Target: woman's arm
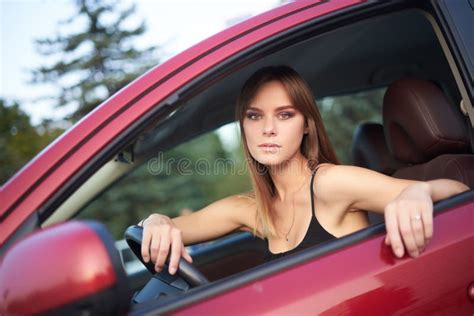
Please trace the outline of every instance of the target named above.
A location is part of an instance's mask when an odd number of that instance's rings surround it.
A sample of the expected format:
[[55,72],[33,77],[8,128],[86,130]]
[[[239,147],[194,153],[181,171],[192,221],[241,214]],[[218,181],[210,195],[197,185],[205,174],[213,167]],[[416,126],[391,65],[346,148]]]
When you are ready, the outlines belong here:
[[231,196],[215,202],[202,209],[191,214],[170,219],[169,217],[159,214],[152,214],[142,222],[144,228],[143,235],[141,252],[145,262],[151,261],[155,263],[155,270],[159,272],[162,269],[171,249],[169,272],[173,275],[177,268],[180,256],[182,256],[191,263],[192,259],[186,251],[184,245],[196,243],[216,238],[247,226],[251,224],[251,220],[252,200],[241,196]]
[[[320,189],[323,190],[324,196],[344,206],[337,208],[346,212],[350,210],[368,210],[384,214],[387,232],[386,243],[391,245],[394,254],[398,257],[403,257],[405,248],[412,257],[418,256],[432,236],[433,230],[433,202],[458,194],[469,189],[466,185],[457,181],[445,179],[434,180],[425,182],[393,178],[367,169],[350,166],[328,166],[321,176],[321,182]],[[342,218],[345,214],[339,214]]]

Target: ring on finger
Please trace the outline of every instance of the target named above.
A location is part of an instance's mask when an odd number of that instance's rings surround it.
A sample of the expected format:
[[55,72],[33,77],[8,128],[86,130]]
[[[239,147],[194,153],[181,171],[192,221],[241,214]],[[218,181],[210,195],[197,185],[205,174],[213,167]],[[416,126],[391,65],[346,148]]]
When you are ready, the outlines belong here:
[[415,221],[417,221],[421,220],[421,215],[419,214],[415,214],[411,219]]

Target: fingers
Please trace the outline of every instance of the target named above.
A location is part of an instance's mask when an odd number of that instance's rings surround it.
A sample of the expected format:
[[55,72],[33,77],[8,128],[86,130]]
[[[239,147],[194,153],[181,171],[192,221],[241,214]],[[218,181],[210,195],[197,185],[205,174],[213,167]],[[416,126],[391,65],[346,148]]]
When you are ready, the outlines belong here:
[[389,204],[385,209],[385,223],[387,232],[386,243],[390,245],[394,254],[399,258],[403,257],[404,253],[404,248],[400,234],[398,220],[395,206],[393,204]]
[[170,248],[171,240],[169,230],[169,228],[162,227],[164,228],[161,229],[162,235],[161,233],[161,238],[155,238],[160,240],[159,247],[157,250],[157,257],[155,265],[155,271],[160,272],[163,268],[165,264],[166,259],[167,259]]
[[155,232],[154,231],[153,237],[151,241],[150,250],[150,260],[155,263],[155,270],[156,270],[158,255],[158,254],[160,250],[161,240],[161,236]]
[[425,209],[421,212],[421,216],[423,224],[424,231],[425,243],[428,243],[431,239],[433,235],[433,207],[432,203],[428,205],[427,205],[426,209]]
[[143,229],[143,234],[141,252],[144,262],[153,262],[155,270],[159,273],[164,267],[169,254],[170,255],[169,268],[168,270],[170,274],[174,274],[178,270],[179,261],[181,256],[185,257],[191,263],[192,259],[184,249],[184,247],[180,230],[173,225],[169,218],[151,218]]
[[421,214],[414,211],[411,216],[410,214],[410,219],[412,234],[413,235],[418,254],[424,249],[425,241],[425,237],[423,223],[422,219]]
[[408,186],[391,202],[385,208],[385,213],[387,233],[386,244],[390,244],[396,256],[399,257],[403,256],[404,248],[412,257],[416,257],[423,251],[426,244],[431,238],[433,233],[433,201],[431,197],[431,193],[430,185],[425,182],[417,182]]
[[184,246],[183,245],[181,253],[182,257],[190,263],[194,262],[193,261],[192,257],[189,254]]
[[412,228],[410,216],[406,209],[405,211],[401,211],[397,212],[399,224],[399,228],[402,239],[406,249],[410,256],[415,257],[419,256],[419,251],[415,240],[415,236],[414,232]]
[[150,244],[152,236],[151,230],[149,229],[144,228],[143,232],[143,236],[141,248],[141,254],[143,259],[145,263],[149,262],[150,258]]
[[177,270],[179,264],[179,260],[181,255],[181,251],[184,247],[182,242],[181,235],[180,231],[176,229],[172,229],[171,235],[172,239],[171,250],[171,254],[169,264],[169,272],[170,274],[174,274]]
[[396,203],[390,203],[385,209],[385,218],[387,233],[385,240],[385,244],[391,247],[394,254],[399,258],[403,257],[405,249],[411,257],[417,257],[424,250],[425,246],[432,237],[433,231],[432,203],[407,203],[400,202]]

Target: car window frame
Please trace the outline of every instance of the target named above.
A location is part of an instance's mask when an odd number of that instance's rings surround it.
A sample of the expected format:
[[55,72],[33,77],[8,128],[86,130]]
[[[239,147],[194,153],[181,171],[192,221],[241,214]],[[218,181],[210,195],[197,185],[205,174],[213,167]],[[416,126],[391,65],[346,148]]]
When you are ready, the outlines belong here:
[[[474,43],[467,38],[468,34],[456,19],[469,12],[474,15],[473,9],[467,0],[459,1],[431,0],[431,7],[429,10],[432,15],[432,23],[444,50],[449,63],[455,76],[457,83],[463,99],[465,108],[470,119],[471,127],[474,126]],[[466,43],[471,44],[466,47]]]
[[[43,176],[23,193],[6,209],[5,213],[0,215],[0,219],[8,220],[7,231],[11,231],[6,240],[2,241],[2,246],[11,244],[25,233],[19,233],[21,225],[32,220],[35,224],[28,226],[37,228],[76,190],[94,173],[103,165],[139,137],[141,133],[161,119],[165,118],[175,111],[185,100],[185,92],[192,91],[194,87],[205,85],[229,70],[236,68],[235,61],[241,59],[243,55],[255,54],[269,43],[315,23],[324,22],[330,19],[331,23],[339,23],[339,20],[334,21],[334,16],[344,16],[360,8],[386,6],[386,4],[363,3],[355,5],[356,2],[351,2],[346,7],[339,3],[343,8],[330,13],[321,13],[314,19],[296,24],[293,28],[277,32],[254,44],[242,43],[237,44],[245,48],[227,57],[221,62],[207,69],[205,63],[200,61],[217,49],[221,49],[227,45],[233,46],[234,42],[229,40],[212,47],[193,60],[182,66],[139,93],[134,99],[122,106],[119,111],[111,115],[61,159],[61,163],[55,165]],[[96,154],[89,160],[83,163],[80,168],[59,187],[41,204],[34,209],[29,209],[25,204],[37,203],[38,196],[32,197],[38,187],[45,186],[44,182],[53,181],[48,177],[59,174],[58,166],[66,162],[72,164],[75,159],[71,159],[95,134],[105,132],[109,125],[133,105],[153,93],[160,83],[166,84],[183,74],[189,69],[196,73],[196,68],[200,69],[201,73],[182,86],[175,86],[173,92],[156,102],[151,109],[142,115],[125,128],[118,136],[109,142]],[[237,38],[249,36],[247,42],[253,42],[251,34],[259,32],[260,28],[267,28],[270,24],[283,29],[288,28],[285,19],[293,15],[299,19],[307,19],[305,10],[314,11],[316,7],[324,5],[332,6],[326,2],[307,4],[290,4],[300,8],[266,22],[238,35]],[[120,92],[102,104],[96,112],[112,110],[108,106],[110,100],[120,98]],[[141,78],[131,83],[125,90],[134,85],[139,86],[150,77],[147,75],[156,69],[152,69]],[[196,46],[210,42],[215,42],[217,36],[222,37],[223,33],[219,33]],[[69,131],[48,147],[71,135]],[[282,11],[281,7],[268,12],[274,13]],[[43,158],[41,153],[32,162]],[[10,218],[11,213],[15,210],[15,218]],[[26,175],[21,172],[16,176],[23,177]],[[81,128],[73,128],[72,133]],[[186,56],[187,50],[181,55]],[[44,195],[39,197],[44,200]],[[21,219],[17,213],[21,213]]]

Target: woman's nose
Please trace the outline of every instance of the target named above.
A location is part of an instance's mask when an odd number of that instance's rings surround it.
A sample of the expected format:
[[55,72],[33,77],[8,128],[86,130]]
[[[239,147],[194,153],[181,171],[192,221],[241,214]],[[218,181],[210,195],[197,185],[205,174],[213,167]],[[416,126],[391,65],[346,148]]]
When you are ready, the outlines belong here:
[[273,118],[266,118],[265,120],[264,118],[263,133],[266,136],[272,136],[276,134],[276,127],[274,123]]

